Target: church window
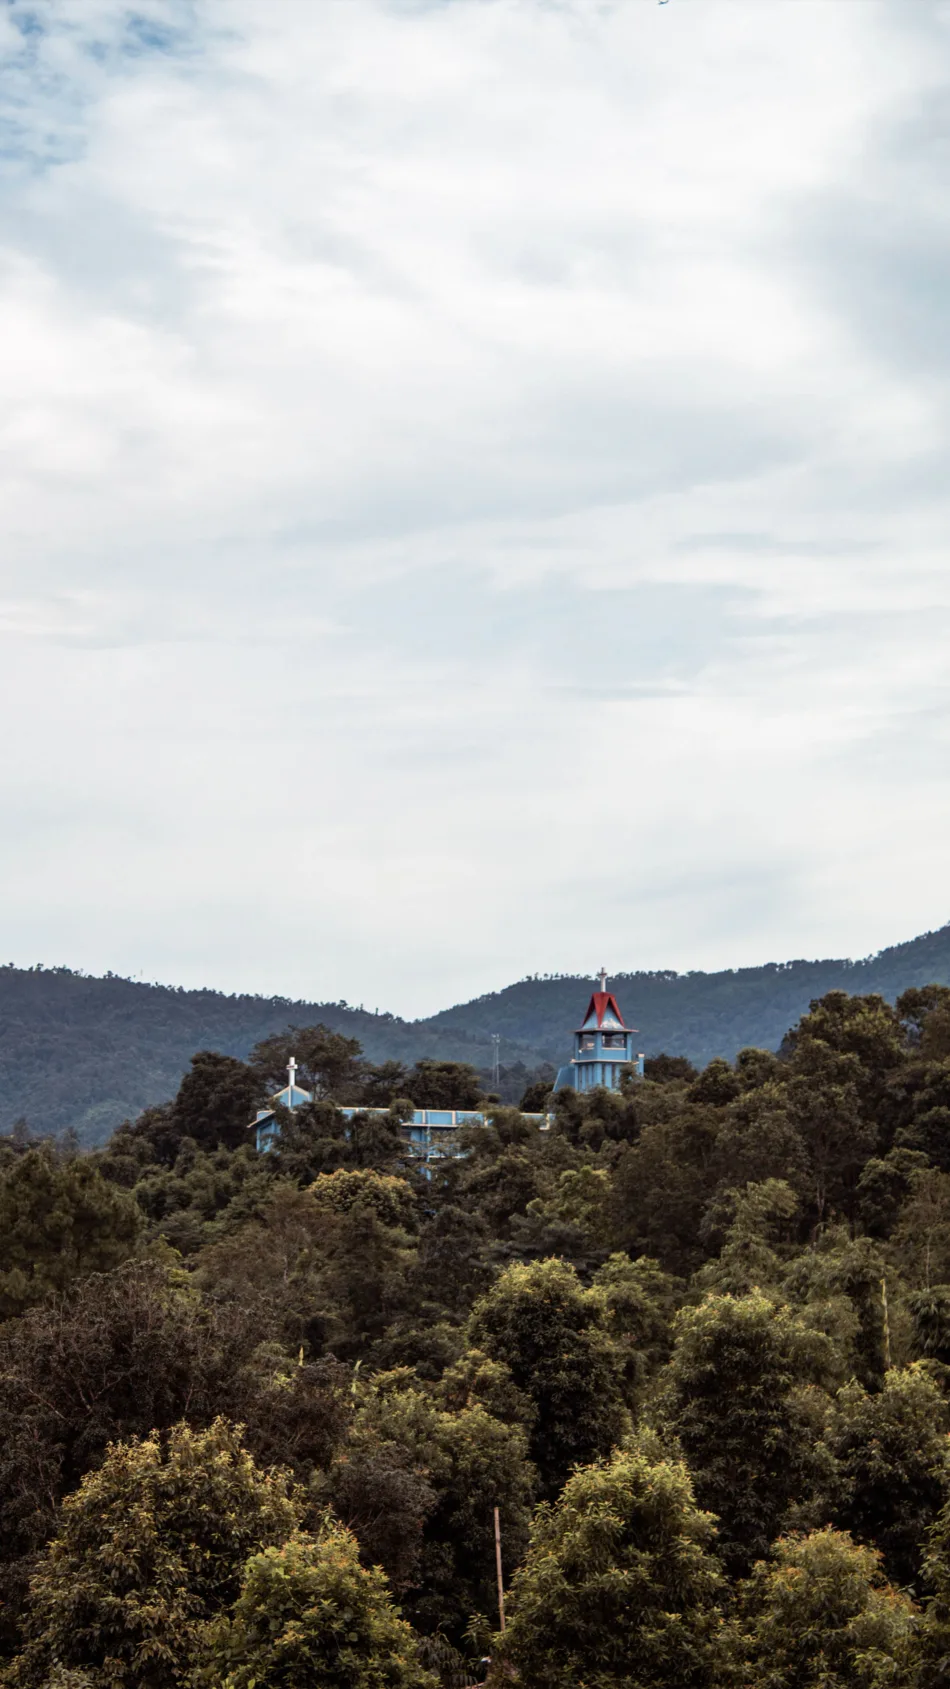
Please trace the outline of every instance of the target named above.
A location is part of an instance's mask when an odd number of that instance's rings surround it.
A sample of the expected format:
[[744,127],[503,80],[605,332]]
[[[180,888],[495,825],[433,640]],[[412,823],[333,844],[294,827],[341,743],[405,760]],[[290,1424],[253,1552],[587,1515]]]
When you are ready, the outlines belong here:
[[603,1047],[606,1049],[625,1049],[626,1045],[626,1036],[622,1033],[607,1033],[603,1035]]

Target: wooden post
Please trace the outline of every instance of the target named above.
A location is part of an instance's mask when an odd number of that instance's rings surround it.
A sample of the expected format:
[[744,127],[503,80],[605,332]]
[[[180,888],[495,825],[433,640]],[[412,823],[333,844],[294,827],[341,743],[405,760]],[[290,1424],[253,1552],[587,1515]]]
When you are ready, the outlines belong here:
[[500,1624],[500,1630],[503,1634],[506,1627],[501,1546],[500,1521],[499,1508],[494,1506],[494,1527],[498,1601]]

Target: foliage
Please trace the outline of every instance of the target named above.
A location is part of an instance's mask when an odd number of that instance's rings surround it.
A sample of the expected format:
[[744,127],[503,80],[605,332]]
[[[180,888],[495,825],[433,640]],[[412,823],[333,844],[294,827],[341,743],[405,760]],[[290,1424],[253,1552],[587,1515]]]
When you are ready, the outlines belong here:
[[492,1606],[494,1597],[493,1505],[504,1509],[507,1552],[519,1560],[526,1542],[535,1475],[527,1457],[527,1435],[522,1425],[505,1423],[477,1399],[446,1410],[405,1368],[378,1377],[360,1390],[360,1403],[349,1439],[319,1490],[357,1535],[365,1563],[383,1565],[394,1588],[405,1596],[407,1608],[427,1632],[461,1633],[471,1613]]
[[809,1535],[781,1539],[767,1562],[760,1562],[739,1594],[742,1623],[740,1679],[746,1689],[904,1689],[912,1656],[915,1625],[913,1603],[883,1581],[878,1557],[872,1550],[856,1546],[846,1534],[828,1528]]
[[745,1296],[709,1295],[699,1307],[683,1309],[677,1318],[669,1381],[669,1418],[695,1479],[698,1502],[719,1516],[721,1554],[730,1567],[741,1570],[768,1550],[793,1499],[799,1500],[816,1481],[811,1459],[812,1430],[799,1409],[793,1387],[808,1383],[820,1364],[823,1344],[786,1309],[758,1291]]
[[524,1215],[513,1216],[512,1236],[519,1253],[528,1258],[543,1258],[556,1255],[582,1269],[603,1260],[608,1252],[611,1234],[609,1213],[610,1181],[607,1170],[588,1167],[570,1168],[560,1173],[554,1190],[548,1195],[535,1197],[528,1204]]
[[206,1427],[221,1413],[245,1422],[248,1446],[262,1459],[292,1465],[302,1476],[327,1461],[345,1434],[351,1402],[346,1375],[328,1359],[303,1369],[268,1351],[263,1341],[268,1329],[261,1307],[224,1305],[201,1296],[184,1274],[153,1261],[138,1261],[79,1283],[68,1297],[0,1327],[0,1592],[6,1624],[16,1621],[34,1556],[54,1531],[58,1502],[101,1464],[109,1444],[167,1430],[186,1415],[192,1427]]
[[662,1083],[690,1082],[698,1077],[697,1069],[688,1058],[681,1056],[672,1056],[662,1052],[646,1058],[644,1064],[644,1074],[651,1082]]
[[888,1372],[881,1390],[871,1395],[855,1380],[837,1393],[825,1437],[835,1462],[835,1519],[860,1541],[879,1548],[888,1577],[900,1586],[909,1585],[918,1579],[925,1535],[950,1494],[950,1413],[939,1387],[920,1363],[904,1370]]
[[18,1314],[83,1275],[115,1267],[135,1249],[141,1218],[139,1207],[127,1194],[106,1181],[94,1164],[84,1158],[62,1158],[48,1146],[31,1149],[0,1170],[0,1318]]
[[361,1046],[358,1039],[343,1035],[320,1022],[313,1026],[288,1028],[284,1033],[272,1035],[256,1044],[249,1057],[249,1065],[259,1079],[262,1090],[278,1091],[286,1084],[290,1058],[295,1057],[298,1063],[298,1082],[318,1098],[332,1097],[338,1102],[358,1101],[360,1088],[359,1061]]
[[917,1047],[926,1060],[941,1061],[950,1055],[950,990],[947,986],[932,983],[926,986],[909,988],[899,996],[895,1005],[898,1014],[909,1032],[911,1044]]
[[172,1127],[179,1140],[189,1138],[201,1147],[212,1148],[221,1144],[233,1149],[246,1141],[249,1124],[263,1098],[263,1089],[253,1071],[236,1058],[204,1050],[193,1057],[188,1073],[184,1076],[171,1110]]
[[719,1605],[725,1591],[713,1552],[714,1521],[696,1507],[687,1471],[680,1465],[638,1449],[616,1451],[609,1462],[584,1468],[569,1479],[557,1503],[538,1510],[525,1563],[514,1579],[511,1594],[511,1621],[503,1651],[532,1689],[573,1689],[580,1684],[600,1689],[702,1689],[716,1682],[722,1623]]
[[319,1684],[321,1689],[434,1689],[435,1681],[420,1665],[411,1631],[394,1610],[382,1573],[360,1566],[355,1538],[343,1527],[327,1520],[316,1535],[298,1533],[250,1558],[231,1614],[208,1629],[199,1680],[217,1689],[297,1689],[300,1684]]
[[892,1234],[894,1247],[904,1265],[928,1290],[933,1282],[946,1282],[950,1275],[950,1175],[934,1166],[917,1167],[909,1174],[907,1194],[900,1208],[897,1223]]
[[427,1059],[421,1059],[406,1077],[404,1094],[419,1108],[451,1109],[476,1109],[484,1100],[478,1076],[471,1065],[462,1062]]
[[382,1223],[391,1227],[412,1227],[415,1217],[414,1193],[404,1180],[391,1176],[381,1175],[371,1170],[339,1170],[331,1174],[320,1175],[310,1187],[310,1193],[317,1206],[335,1215],[348,1215],[360,1206],[371,1210]]
[[64,1504],[61,1527],[46,1551],[31,1582],[26,1648],[18,1661],[13,1683],[43,1685],[53,1662],[94,1673],[96,1680],[112,1689],[163,1689],[186,1682],[198,1649],[202,1624],[237,1598],[244,1561],[258,1548],[286,1540],[299,1518],[284,1475],[258,1472],[234,1428],[220,1419],[204,1433],[176,1426],[164,1448],[158,1438],[111,1446],[102,1464]]
[[929,1597],[922,1626],[915,1689],[947,1689],[950,1684],[950,1503],[946,1503],[933,1521],[927,1534],[923,1573]]
[[606,1327],[606,1305],[602,1292],[583,1289],[574,1271],[563,1261],[549,1260],[534,1264],[513,1264],[475,1305],[467,1331],[471,1342],[508,1367],[514,1383],[537,1409],[529,1452],[539,1472],[543,1494],[552,1496],[563,1483],[574,1465],[607,1454],[626,1429],[614,1348]]
[[[943,1032],[950,992],[919,978],[894,1011],[877,995],[815,997],[777,1054],[751,1046],[698,1072],[672,1057],[613,1092],[559,1093],[549,1127],[495,1102],[458,1135],[464,1155],[418,1168],[402,1139],[413,1058],[353,1049],[354,1025],[327,1012],[292,1031],[293,1048],[317,1092],[353,1086],[347,1119],[329,1095],[279,1118],[278,1146],[258,1155],[246,1126],[252,1102],[283,1079],[288,1006],[253,1063],[203,1053],[170,1103],[147,1110],[96,1154],[36,1142],[22,1123],[0,1150],[0,1510],[0,1675],[27,1688],[104,1689],[148,1672],[151,1689],[201,1670],[208,1685],[308,1672],[308,1650],[327,1672],[420,1671],[402,1628],[375,1656],[368,1640],[344,1666],[311,1598],[332,1559],[365,1606],[363,1639],[400,1622],[367,1591],[396,1600],[446,1689],[487,1644],[496,1609],[493,1507],[498,1506],[513,1619],[509,1657],[495,1649],[494,1683],[520,1664],[525,1684],[714,1683],[717,1689],[950,1686],[950,1573],[947,1452],[950,1408],[950,1056]],[[253,1540],[253,1505],[234,1504],[248,1539],[221,1527],[198,1574],[183,1477],[175,1519],[165,1520],[162,1485],[176,1439],[218,1436],[220,1419],[244,1426],[241,1456],[293,1506],[286,1529]],[[463,1051],[426,1047],[428,1096],[470,1095]],[[248,1554],[265,1558],[238,1624]],[[882,1579],[913,1588],[925,1606],[919,1616]],[[104,1599],[116,1634],[95,1652]],[[116,1555],[120,1513],[134,1553]],[[192,1459],[199,1500],[211,1483]]]
[[944,1365],[950,1363],[950,1285],[946,1284],[929,1285],[908,1298],[909,1311],[913,1324],[916,1353],[923,1358],[930,1359]]
[[672,1324],[676,1308],[677,1282],[662,1270],[657,1261],[645,1256],[634,1261],[619,1251],[611,1255],[594,1276],[593,1284],[603,1294],[607,1330],[614,1344],[619,1366],[622,1370],[625,1397],[632,1408],[638,1405],[646,1384],[668,1358],[672,1340]]
[[706,1263],[696,1276],[698,1285],[741,1296],[761,1286],[778,1284],[782,1275],[782,1259],[777,1250],[798,1214],[799,1204],[794,1192],[784,1180],[769,1179],[759,1184],[751,1183],[739,1190],[727,1189],[707,1209],[703,1223],[703,1236],[712,1241],[721,1230],[722,1242],[717,1259]]

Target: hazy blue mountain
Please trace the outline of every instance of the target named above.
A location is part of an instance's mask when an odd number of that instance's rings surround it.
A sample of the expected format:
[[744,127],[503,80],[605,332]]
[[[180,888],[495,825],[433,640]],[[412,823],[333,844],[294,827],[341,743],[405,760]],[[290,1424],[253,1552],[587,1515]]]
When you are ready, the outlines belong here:
[[[85,1144],[103,1142],[118,1123],[173,1095],[194,1051],[207,1048],[245,1058],[256,1041],[291,1024],[311,1025],[319,1021],[360,1041],[369,1060],[401,1059],[408,1065],[425,1055],[467,1061],[480,1068],[491,1061],[491,1042],[459,1031],[406,1022],[339,1003],[305,1002],[145,984],[114,976],[88,977],[63,968],[0,968],[0,1132],[8,1132],[16,1119],[25,1119],[34,1132],[59,1132],[73,1126]],[[535,1064],[534,1053],[505,1042],[502,1060]]]
[[[144,984],[109,975],[96,979],[64,969],[22,969],[0,967],[0,1132],[24,1117],[34,1131],[60,1131],[73,1126],[86,1144],[102,1141],[121,1120],[173,1095],[193,1052],[204,1047],[243,1057],[257,1040],[290,1024],[324,1023],[359,1039],[370,1060],[400,1059],[408,1064],[427,1056],[467,1061],[484,1070],[491,1060],[491,1034],[500,1033],[502,1064],[560,1062],[569,1058],[572,1032],[585,1008],[593,980],[580,976],[532,977],[415,1023],[338,1003],[305,1002]],[[774,1048],[814,998],[836,987],[854,993],[879,992],[892,1000],[907,986],[935,981],[950,985],[950,925],[862,960],[795,961],[714,973],[634,972],[610,976],[627,1021],[640,1029],[638,1045],[646,1053],[686,1054],[699,1065],[718,1055],[731,1058],[746,1044]]]
[[[639,1048],[648,1053],[686,1054],[699,1066],[716,1056],[731,1058],[746,1045],[777,1049],[785,1033],[807,1009],[810,1001],[830,990],[842,989],[854,994],[880,993],[892,1001],[908,986],[934,982],[950,984],[950,925],[862,960],[794,961],[712,973],[638,972],[612,974],[609,978],[627,1022],[640,1029]],[[538,1060],[563,1061],[570,1056],[569,1030],[578,1024],[593,985],[589,976],[533,977],[438,1014],[421,1024],[487,1040],[493,1031],[533,1049]]]

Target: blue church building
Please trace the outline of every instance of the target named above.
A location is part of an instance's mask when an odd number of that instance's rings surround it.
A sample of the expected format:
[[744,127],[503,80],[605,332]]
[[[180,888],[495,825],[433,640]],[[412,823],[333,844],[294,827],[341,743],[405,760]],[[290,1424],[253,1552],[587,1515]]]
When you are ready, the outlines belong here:
[[586,1091],[596,1087],[619,1090],[622,1072],[625,1066],[631,1066],[642,1077],[644,1069],[644,1057],[641,1052],[634,1056],[633,1041],[636,1029],[626,1027],[615,996],[607,990],[606,971],[601,970],[600,989],[592,994],[583,1023],[574,1033],[574,1055],[572,1061],[559,1069],[554,1087],[555,1092],[567,1089]]
[[[585,1091],[598,1087],[619,1090],[624,1067],[630,1067],[642,1076],[644,1069],[644,1055],[632,1053],[635,1029],[626,1027],[614,994],[607,991],[606,972],[601,971],[599,991],[593,992],[584,1021],[574,1034],[574,1055],[572,1061],[559,1069],[553,1089]],[[459,1144],[459,1128],[483,1124],[487,1116],[476,1110],[416,1109],[401,1129],[410,1153],[428,1163],[463,1153]],[[270,1099],[270,1106],[259,1110],[251,1126],[258,1151],[270,1150],[281,1134],[277,1105],[292,1111],[313,1101],[312,1093],[297,1083],[297,1062],[292,1056],[288,1065],[288,1083]],[[386,1111],[345,1106],[339,1111],[347,1121],[357,1114]],[[550,1113],[524,1116],[545,1130],[550,1123]]]
[[313,1094],[297,1083],[297,1059],[292,1054],[288,1064],[288,1084],[272,1096],[269,1107],[258,1110],[255,1120],[250,1124],[255,1133],[256,1148],[260,1150],[268,1149],[279,1136],[280,1130],[276,1114],[277,1105],[291,1111],[313,1101]]

